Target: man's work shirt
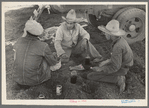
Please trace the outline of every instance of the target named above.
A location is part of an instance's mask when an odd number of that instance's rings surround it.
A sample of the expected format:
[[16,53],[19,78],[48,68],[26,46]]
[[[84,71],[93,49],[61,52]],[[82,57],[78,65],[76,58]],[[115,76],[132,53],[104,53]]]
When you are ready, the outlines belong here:
[[66,52],[62,49],[65,48],[72,48],[72,46],[77,44],[78,38],[80,36],[83,38],[85,38],[89,40],[90,38],[90,37],[89,33],[80,26],[81,25],[76,23],[74,29],[73,29],[71,33],[71,31],[67,29],[66,23],[64,23],[66,22],[62,23],[60,27],[58,29],[56,33],[55,43],[54,43],[56,51],[57,51],[57,55],[59,56],[64,53]]
[[133,64],[133,53],[131,49],[126,40],[122,37],[118,38],[117,40],[113,41],[112,50],[111,60],[109,64],[104,66],[103,69],[104,71],[110,73],[117,72],[121,67],[128,66],[132,66]]
[[[34,36],[30,36],[26,35],[28,36],[19,38],[17,42],[14,46],[15,52],[16,50],[16,57],[14,65],[15,72],[14,75],[14,80],[18,83],[24,85],[36,85],[41,83],[47,79],[50,79],[47,77],[50,77],[50,66],[56,65],[57,61],[54,57],[48,45],[44,42],[38,41],[40,40],[36,37]],[[45,70],[43,65],[43,61],[46,61],[48,65],[46,70]]]

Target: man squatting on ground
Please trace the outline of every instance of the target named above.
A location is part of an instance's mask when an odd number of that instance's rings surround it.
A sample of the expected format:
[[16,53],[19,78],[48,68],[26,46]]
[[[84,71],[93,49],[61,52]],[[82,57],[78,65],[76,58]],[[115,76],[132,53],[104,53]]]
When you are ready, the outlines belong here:
[[[50,79],[51,75],[51,70],[53,71],[58,69],[61,67],[60,62],[58,63],[57,57],[53,54],[47,44],[44,42],[39,41],[38,37],[42,37],[43,35],[43,31],[44,31],[41,25],[34,20],[29,20],[25,25],[25,30],[27,31],[27,35],[24,37],[19,38],[17,42],[14,46],[15,52],[16,50],[14,67],[15,69],[15,73],[14,78],[16,82],[20,85],[27,85],[31,86],[39,84]],[[120,87],[120,93],[124,91],[125,87],[125,76],[127,73],[129,69],[129,67],[133,65],[133,54],[131,49],[125,39],[120,36],[125,35],[125,32],[119,28],[119,22],[116,20],[112,20],[105,26],[107,27],[101,26],[97,27],[105,33],[107,39],[111,39],[113,41],[111,58],[108,63],[102,66],[96,67],[94,67],[91,69],[98,72],[93,72],[86,75],[86,78],[90,79],[90,80],[107,82],[112,83],[117,83]],[[73,9],[68,12],[67,16],[62,18],[65,20],[58,29],[56,33],[55,43],[54,44],[57,54],[61,59],[63,61],[68,62],[72,51],[72,48],[76,55],[77,54],[82,54],[86,52],[87,40],[91,39],[90,38],[89,34],[78,24],[76,22],[76,14],[74,10]],[[91,57],[94,58],[94,61],[100,61],[102,57],[101,56],[92,44],[88,41],[89,48],[89,52]],[[82,40],[78,42],[78,37],[82,37]],[[104,64],[105,60],[103,63],[100,64]]]
[[[89,41],[90,37],[89,33],[80,26],[81,25],[77,23],[77,20],[75,10],[71,9],[67,14],[66,17],[61,17],[63,18],[65,22],[63,22],[56,32],[55,43],[54,45],[58,56],[59,57],[61,58],[62,62],[68,62],[71,54],[73,51],[73,54],[79,54],[83,56],[84,57],[86,56],[87,44],[87,42],[88,40],[89,52],[92,60],[93,58],[95,63],[96,62],[101,61],[102,57],[92,44]],[[81,38],[81,39],[79,42],[79,38]]]
[[[82,75],[82,77],[86,77],[88,79],[96,81],[99,81],[111,83],[117,83],[120,88],[120,93],[122,93],[125,89],[125,76],[129,70],[129,67],[133,65],[133,53],[130,47],[127,42],[122,36],[123,35],[125,35],[125,31],[121,30],[119,27],[119,22],[116,20],[112,20],[105,26],[107,27],[102,26],[98,26],[98,29],[104,32],[107,39],[111,39],[113,41],[112,48],[112,52],[111,59],[107,60],[107,61],[103,61],[99,67],[94,67],[91,69],[98,72],[94,72],[87,74]],[[105,63],[107,62],[107,64]]]
[[52,53],[49,47],[45,42],[41,42],[38,38],[43,36],[44,28],[37,22],[34,20],[28,20],[25,25],[25,37],[20,37],[14,46],[15,53],[14,70],[14,79],[20,87],[27,88],[31,86],[37,85],[42,83],[46,81],[51,78],[51,70],[54,71],[60,68],[61,67],[61,63],[58,60],[55,54]]

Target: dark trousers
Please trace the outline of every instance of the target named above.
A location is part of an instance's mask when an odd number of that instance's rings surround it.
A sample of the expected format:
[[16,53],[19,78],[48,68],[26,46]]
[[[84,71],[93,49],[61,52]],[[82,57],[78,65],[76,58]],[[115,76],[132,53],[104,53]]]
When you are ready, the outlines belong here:
[[95,72],[89,73],[87,76],[88,79],[90,80],[104,82],[113,83],[117,83],[118,81],[118,77],[121,76],[125,76],[129,70],[129,68],[120,68],[117,72],[113,73],[109,73]]

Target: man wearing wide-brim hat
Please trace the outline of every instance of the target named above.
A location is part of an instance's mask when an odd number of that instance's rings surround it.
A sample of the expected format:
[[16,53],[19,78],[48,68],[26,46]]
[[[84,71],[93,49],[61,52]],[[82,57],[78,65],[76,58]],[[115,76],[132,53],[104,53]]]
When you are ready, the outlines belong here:
[[56,56],[56,54],[53,54],[50,49],[47,43],[43,42],[41,42],[38,38],[43,36],[44,30],[40,23],[34,20],[28,20],[25,25],[25,30],[24,28],[25,34],[25,36],[19,38],[17,42],[15,43],[14,48],[15,52],[14,71],[14,79],[17,84],[22,88],[29,88],[30,86],[34,86],[42,83],[46,81],[51,78],[51,71],[55,71],[55,70],[60,68],[61,66],[61,65]]
[[[120,93],[122,93],[125,89],[125,76],[127,73],[129,69],[129,67],[133,65],[133,53],[130,47],[127,42],[122,36],[126,35],[125,34],[125,31],[119,28],[119,22],[116,20],[111,20],[105,27],[103,26],[98,26],[98,29],[104,32],[107,39],[111,39],[113,42],[112,47],[112,51],[111,58],[107,60],[100,63],[98,67],[94,67],[91,69],[98,72],[94,72],[90,73],[87,75],[86,74],[86,78],[91,80],[104,82],[113,83],[117,84],[120,88]],[[85,76],[85,75],[83,76],[84,78]]]
[[[74,9],[72,9],[67,13],[66,17],[62,17],[64,21],[60,26],[57,31],[54,45],[58,56],[61,58],[62,62],[68,62],[71,54],[73,52],[75,54],[81,54],[84,58],[87,49],[87,45],[88,43],[88,48],[89,54],[91,58],[92,59],[96,62],[100,61],[102,57],[92,44],[91,45],[90,40],[89,42],[90,37],[89,33],[81,27],[81,25],[77,23],[77,21],[76,14]],[[78,39],[81,38],[80,40]]]

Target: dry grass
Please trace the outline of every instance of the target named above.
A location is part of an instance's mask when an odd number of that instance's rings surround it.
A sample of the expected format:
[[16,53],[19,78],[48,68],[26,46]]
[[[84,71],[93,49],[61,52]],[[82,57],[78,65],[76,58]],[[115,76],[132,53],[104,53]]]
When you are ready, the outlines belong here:
[[[16,83],[13,80],[13,52],[12,47],[11,45],[7,46],[6,47],[6,75],[7,81],[6,79],[7,87],[7,99],[37,99],[40,92],[42,92],[46,95],[46,99],[132,99],[136,98],[144,99],[145,97],[145,88],[144,84],[142,84],[140,79],[144,79],[145,75],[144,69],[145,59],[145,49],[144,42],[139,42],[131,46],[133,50],[135,57],[135,63],[134,65],[126,77],[127,77],[126,85],[127,83],[127,85],[125,93],[121,95],[118,95],[118,91],[119,91],[117,86],[113,84],[109,84],[100,82],[95,82],[87,80],[81,79],[80,74],[87,71],[78,71],[78,77],[77,84],[74,85],[70,83],[70,71],[68,67],[71,65],[74,65],[81,62],[80,58],[76,58],[75,56],[72,56],[72,60],[75,62],[71,61],[65,65],[59,70],[55,72],[52,72],[52,78],[45,83],[35,87],[31,87],[30,89],[24,90],[17,89]],[[6,27],[5,31],[6,35],[5,34],[6,41],[11,40],[16,40],[17,38],[22,36],[23,31],[25,22],[27,21],[32,14],[33,10],[38,7],[34,6],[36,7],[30,8],[26,8],[18,10],[14,10],[6,13],[5,16],[5,21]],[[106,40],[102,33],[96,28],[90,25],[84,28],[90,33],[91,37],[91,42],[103,56],[103,57],[108,58],[110,57],[110,42]],[[47,14],[47,10],[45,10],[42,14],[38,21],[42,24],[44,28],[52,27],[53,26],[57,26],[63,21],[61,17],[63,15],[67,15],[65,14],[57,14],[51,13],[53,14]],[[57,96],[55,92],[56,90],[56,85],[58,85],[59,84],[63,86],[62,94],[61,96]],[[77,12],[79,17],[84,17],[84,12],[82,15],[81,12],[83,11],[78,10]],[[52,50],[53,52],[54,50],[53,45],[49,45]],[[133,87],[137,87],[134,90]],[[135,49],[138,47],[140,49]],[[141,77],[138,76],[141,75]]]

